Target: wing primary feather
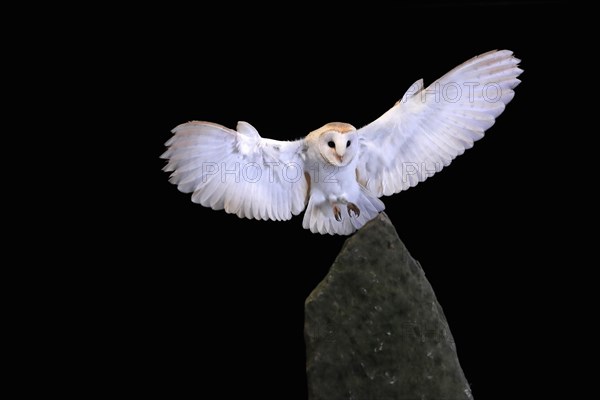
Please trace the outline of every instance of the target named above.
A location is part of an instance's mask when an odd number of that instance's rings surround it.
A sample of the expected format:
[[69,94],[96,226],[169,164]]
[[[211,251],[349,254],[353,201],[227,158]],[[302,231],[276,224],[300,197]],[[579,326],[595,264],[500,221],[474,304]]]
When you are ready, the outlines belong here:
[[[520,62],[509,50],[494,50],[471,59],[453,69],[427,87],[424,96],[414,96],[412,86],[401,100],[375,121],[359,129],[361,140],[361,151],[357,165],[357,175],[359,182],[379,196],[392,194],[413,186],[439,171],[485,135],[485,131],[493,126],[497,117],[504,111],[506,106],[514,97],[514,88],[521,82],[517,78],[524,71],[517,66]],[[410,172],[407,167],[411,163],[417,166],[417,171]]]
[[[238,122],[237,131],[212,123],[201,121],[193,121],[176,126],[172,131],[174,135],[165,142],[166,150],[160,157],[168,160],[163,170],[171,173],[169,181],[174,184],[183,192],[192,193],[192,202],[216,209],[222,209],[243,218],[283,220],[291,218],[291,214],[301,212],[306,202],[305,184],[301,182],[290,185],[280,179],[270,180],[263,176],[268,174],[269,162],[282,163],[291,161],[302,167],[303,161],[300,156],[300,150],[304,145],[303,140],[287,142],[261,138],[257,130],[251,125],[242,121]],[[242,169],[251,163],[257,166],[263,175],[256,181],[247,180]]]

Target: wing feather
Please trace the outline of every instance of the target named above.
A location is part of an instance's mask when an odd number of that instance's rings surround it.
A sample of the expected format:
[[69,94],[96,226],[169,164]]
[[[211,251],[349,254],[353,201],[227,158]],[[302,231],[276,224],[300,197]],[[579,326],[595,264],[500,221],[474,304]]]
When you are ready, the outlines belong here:
[[523,72],[518,66],[520,60],[514,57],[511,51],[502,50],[489,52],[476,57],[456,67],[424,90],[422,79],[414,83],[400,101],[378,119],[358,130],[360,139],[361,150],[357,167],[357,178],[362,185],[378,196],[394,194],[418,184],[451,163],[454,158],[473,146],[474,142],[482,138],[514,96],[514,88],[521,82],[517,77]]
[[[304,146],[303,140],[285,142],[262,138],[251,124],[239,122],[236,130],[232,130],[217,124],[198,121],[194,121],[177,126],[173,131],[174,135],[165,143],[168,148],[160,157],[169,160],[163,170],[171,173],[169,181],[177,186],[179,190],[185,193],[192,193],[192,201],[217,210],[223,209],[242,218],[286,220],[299,213],[305,208],[308,186],[304,173],[302,153]],[[292,164],[302,172],[302,179],[294,180],[287,179],[285,168]]]

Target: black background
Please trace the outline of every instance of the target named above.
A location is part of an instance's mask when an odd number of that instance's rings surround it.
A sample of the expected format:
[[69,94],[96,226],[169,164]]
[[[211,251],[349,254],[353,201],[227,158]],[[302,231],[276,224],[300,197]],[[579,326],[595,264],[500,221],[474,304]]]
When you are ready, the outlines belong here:
[[420,261],[444,310],[457,345],[459,359],[476,398],[514,398],[514,388],[506,383],[507,377],[528,387],[543,366],[544,340],[552,329],[548,317],[562,308],[553,291],[547,261],[555,243],[533,239],[555,222],[548,221],[543,206],[561,180],[561,170],[543,168],[549,157],[566,144],[554,139],[562,134],[550,117],[556,114],[552,82],[562,51],[559,39],[564,9],[560,3],[532,2],[523,4],[504,2],[487,6],[477,5],[347,8],[337,14],[291,6],[254,17],[255,10],[197,11],[142,21],[123,40],[124,54],[114,67],[124,84],[117,112],[130,121],[119,130],[120,140],[135,143],[135,149],[118,152],[115,157],[134,161],[118,178],[127,185],[128,195],[111,199],[126,206],[114,238],[106,239],[124,251],[114,257],[126,266],[117,273],[111,290],[119,293],[118,318],[129,350],[123,368],[144,371],[139,385],[156,392],[193,391],[203,398],[214,390],[219,398],[306,399],[306,386],[303,329],[303,305],[306,297],[327,272],[345,238],[316,235],[302,229],[302,214],[285,223],[245,220],[198,206],[169,183],[160,156],[174,126],[190,120],[206,120],[233,128],[239,119],[252,123],[265,138],[296,139],[330,121],[346,121],[358,127],[369,123],[391,107],[415,80],[423,78],[426,85],[469,58],[492,49],[511,49],[522,62],[523,74],[514,99],[483,139],[440,173],[406,192],[384,198],[386,212],[413,256]]

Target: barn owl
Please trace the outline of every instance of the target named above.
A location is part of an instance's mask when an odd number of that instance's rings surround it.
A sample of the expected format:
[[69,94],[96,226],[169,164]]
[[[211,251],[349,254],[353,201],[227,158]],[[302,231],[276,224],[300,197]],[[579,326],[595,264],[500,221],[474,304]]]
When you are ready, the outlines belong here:
[[514,96],[514,88],[521,82],[517,78],[523,71],[518,66],[520,61],[507,50],[486,52],[463,63],[424,89],[422,79],[414,83],[397,103],[379,118],[359,129],[347,123],[329,123],[298,140],[282,141],[262,138],[254,127],[245,122],[239,122],[235,131],[214,123],[195,121],[182,124],[173,129],[173,136],[165,143],[167,150],[161,157],[168,160],[164,170],[172,173],[169,180],[183,193],[192,193],[192,201],[215,210],[224,210],[241,218],[288,220],[306,209],[302,226],[315,233],[349,235],[385,209],[380,197],[394,194],[414,186],[442,169],[484,135]]

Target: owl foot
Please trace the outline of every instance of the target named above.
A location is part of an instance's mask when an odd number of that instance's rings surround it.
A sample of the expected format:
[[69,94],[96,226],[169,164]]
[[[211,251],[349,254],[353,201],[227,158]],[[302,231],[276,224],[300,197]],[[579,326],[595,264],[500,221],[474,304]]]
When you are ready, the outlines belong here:
[[347,208],[349,216],[353,218],[352,211],[355,215],[355,217],[359,217],[360,215],[360,210],[354,203],[348,202],[347,204]]
[[340,208],[336,205],[333,206],[333,211],[335,219],[338,221],[342,221],[342,217]]

